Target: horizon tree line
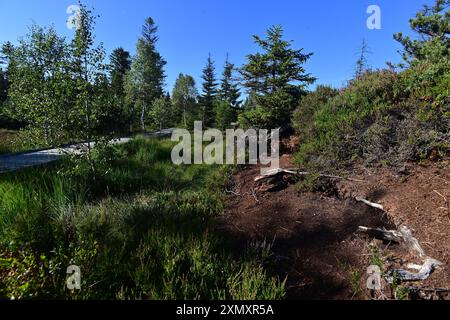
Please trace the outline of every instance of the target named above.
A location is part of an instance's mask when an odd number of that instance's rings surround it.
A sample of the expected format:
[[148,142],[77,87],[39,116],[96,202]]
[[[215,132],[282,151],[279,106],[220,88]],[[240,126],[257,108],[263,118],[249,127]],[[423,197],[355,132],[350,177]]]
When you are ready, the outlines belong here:
[[[134,57],[122,47],[115,48],[109,56],[109,62],[105,63],[106,53],[101,43],[96,47],[94,31],[96,16],[80,2],[81,16],[79,25],[72,40],[68,41],[57,33],[55,29],[32,25],[28,34],[15,45],[9,42],[2,44],[0,64],[6,66],[5,70],[0,68],[0,124],[7,120],[32,129],[47,144],[55,144],[72,139],[91,140],[132,132],[143,132],[150,129],[178,126],[188,127],[196,120],[202,120],[205,127],[228,128],[232,122],[238,121],[245,126],[278,126],[283,124],[305,91],[305,86],[315,80],[301,66],[312,56],[291,48],[291,42],[282,39],[283,31],[281,26],[269,27],[266,40],[254,35],[254,40],[261,48],[261,52],[247,55],[248,63],[237,69],[226,54],[221,76],[217,78],[215,62],[210,53],[201,74],[201,92],[197,90],[195,79],[190,75],[180,73],[171,92],[164,91],[166,75],[164,69],[166,61],[157,50],[158,28],[152,17],[146,19],[136,45],[136,53]],[[245,88],[248,95],[244,102],[241,98],[241,88]]]

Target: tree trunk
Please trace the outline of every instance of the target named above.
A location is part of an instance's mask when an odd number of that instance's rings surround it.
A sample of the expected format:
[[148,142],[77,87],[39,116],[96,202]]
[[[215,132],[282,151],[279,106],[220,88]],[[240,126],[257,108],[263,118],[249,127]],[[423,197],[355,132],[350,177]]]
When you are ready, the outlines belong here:
[[145,131],[145,104],[142,105],[141,116],[141,128],[144,133]]

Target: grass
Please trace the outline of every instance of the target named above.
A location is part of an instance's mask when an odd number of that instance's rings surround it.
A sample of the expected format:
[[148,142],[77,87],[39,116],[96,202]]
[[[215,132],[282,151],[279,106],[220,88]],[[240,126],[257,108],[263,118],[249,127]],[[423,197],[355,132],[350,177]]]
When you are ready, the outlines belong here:
[[[0,298],[124,299],[282,299],[285,293],[284,283],[268,275],[258,258],[259,253],[251,250],[240,253],[235,252],[227,239],[215,231],[213,218],[223,210],[223,186],[230,172],[230,167],[198,165],[176,166],[169,160],[173,143],[167,140],[151,140],[137,139],[97,156],[112,159],[107,166],[101,167],[103,174],[93,182],[83,165],[69,159],[46,168],[37,168],[0,176],[0,277]],[[79,265],[82,275],[81,291],[70,292],[65,288],[66,268],[72,264]]]
[[352,298],[359,294],[361,291],[360,280],[361,282],[361,273],[359,270],[351,268],[349,271],[349,282],[351,287],[352,293]]

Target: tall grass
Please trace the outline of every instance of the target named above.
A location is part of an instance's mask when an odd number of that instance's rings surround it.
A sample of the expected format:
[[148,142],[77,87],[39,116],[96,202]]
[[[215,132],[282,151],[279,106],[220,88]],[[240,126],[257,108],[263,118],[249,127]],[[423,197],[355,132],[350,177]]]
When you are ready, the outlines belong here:
[[[0,297],[15,298],[136,299],[278,299],[284,297],[284,283],[268,275],[254,253],[235,253],[225,238],[215,231],[213,217],[223,211],[223,198],[222,189],[230,169],[226,167],[200,165],[174,166],[170,160],[172,142],[165,140],[145,140],[141,138],[97,156],[111,159],[103,174],[93,182],[81,165],[76,166],[68,160],[49,168],[32,169],[15,174],[0,176],[0,264],[5,271],[0,272]],[[80,266],[82,273],[82,291],[69,292],[65,287],[66,267],[72,264]]]

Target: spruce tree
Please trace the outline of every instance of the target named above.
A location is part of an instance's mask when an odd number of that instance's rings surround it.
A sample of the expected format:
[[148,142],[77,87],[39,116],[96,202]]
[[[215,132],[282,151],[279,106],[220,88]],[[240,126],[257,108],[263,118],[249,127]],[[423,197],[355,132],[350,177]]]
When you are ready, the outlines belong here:
[[312,53],[303,53],[303,49],[298,50],[291,48],[291,42],[283,39],[283,30],[281,26],[275,26],[268,29],[266,40],[254,35],[254,41],[262,48],[261,52],[247,56],[248,62],[241,68],[240,72],[242,76],[244,86],[246,87],[253,104],[246,114],[241,114],[241,121],[250,126],[254,125],[263,126],[284,126],[290,123],[290,117],[299,99],[305,92],[305,87],[316,79],[306,72],[303,66],[306,61],[311,57]]
[[281,26],[275,26],[267,29],[267,38],[263,39],[258,36],[254,36],[254,41],[262,48],[262,53],[251,54],[247,56],[248,62],[242,67],[241,72],[245,86],[249,91],[264,95],[280,90],[287,91],[293,87],[303,87],[314,82],[315,78],[305,72],[303,65],[312,55],[312,53],[303,53],[303,49],[296,50],[291,48],[291,42],[282,39],[283,35],[283,30]]
[[163,87],[165,79],[164,67],[166,62],[157,50],[156,45],[159,37],[156,34],[158,29],[152,18],[148,17],[145,21],[142,32],[142,36],[138,39],[136,54],[131,65],[131,70],[127,79],[127,89],[128,101],[132,101],[135,107],[140,109],[140,122],[142,131],[145,131],[146,111],[152,104],[156,98],[160,98],[163,94]]
[[232,108],[238,108],[242,101],[239,100],[240,96],[240,92],[238,87],[238,83],[235,80],[233,76],[234,64],[230,63],[227,55],[221,81],[221,85],[219,93],[221,100],[227,101]]
[[214,62],[211,57],[209,54],[206,66],[203,70],[202,77],[203,82],[202,87],[202,94],[200,98],[201,110],[201,119],[206,127],[213,122],[214,118],[214,102],[217,97],[218,89],[217,91],[218,84],[216,80],[215,73],[215,67]]
[[125,83],[126,75],[131,68],[131,60],[130,53],[119,47],[112,52],[110,56],[110,89],[112,102],[114,111],[109,119],[104,120],[109,123],[109,127],[114,127],[122,131],[132,130],[126,126],[130,124],[131,118],[131,113],[126,104],[125,95]]
[[117,97],[121,99],[124,97],[125,92],[124,88],[125,84],[125,76],[127,72],[131,69],[131,62],[130,53],[121,47],[119,47],[112,52],[110,56],[110,74],[112,93]]

